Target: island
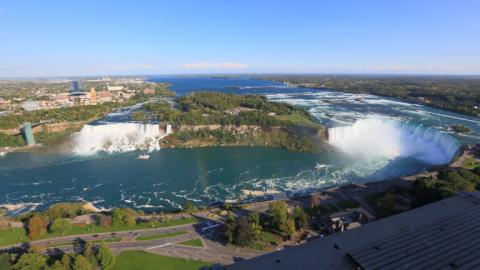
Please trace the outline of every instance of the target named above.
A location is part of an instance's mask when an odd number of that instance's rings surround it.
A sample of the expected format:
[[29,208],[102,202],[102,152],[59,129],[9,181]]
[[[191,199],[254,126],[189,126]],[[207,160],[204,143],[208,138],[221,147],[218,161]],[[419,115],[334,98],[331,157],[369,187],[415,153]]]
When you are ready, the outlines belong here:
[[325,138],[327,129],[314,121],[312,116],[308,112],[285,103],[269,102],[265,96],[257,95],[240,95],[206,91],[192,93],[185,96],[178,97],[172,102],[155,102],[143,104],[143,110],[133,113],[132,117],[134,120],[147,122],[152,120],[170,123],[175,131],[161,142],[161,146],[166,148],[179,147],[232,146],[248,146],[279,147],[294,151],[316,152],[326,148]]

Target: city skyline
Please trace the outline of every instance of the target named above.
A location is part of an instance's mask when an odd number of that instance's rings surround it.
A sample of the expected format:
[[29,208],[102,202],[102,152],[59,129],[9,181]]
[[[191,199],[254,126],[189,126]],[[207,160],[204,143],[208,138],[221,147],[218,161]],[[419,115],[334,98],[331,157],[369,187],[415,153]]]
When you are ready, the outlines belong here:
[[476,12],[480,7],[480,2],[466,0],[462,1],[403,1],[399,3],[385,3],[381,1],[322,3],[307,1],[287,3],[243,1],[239,3],[185,1],[167,4],[141,0],[134,5],[123,1],[68,3],[59,1],[43,2],[30,1],[22,2],[6,1],[0,4],[0,23],[4,26],[0,32],[5,39],[0,46],[0,77],[42,77],[175,74],[246,73],[416,74],[480,74],[480,38],[475,33],[480,25]]

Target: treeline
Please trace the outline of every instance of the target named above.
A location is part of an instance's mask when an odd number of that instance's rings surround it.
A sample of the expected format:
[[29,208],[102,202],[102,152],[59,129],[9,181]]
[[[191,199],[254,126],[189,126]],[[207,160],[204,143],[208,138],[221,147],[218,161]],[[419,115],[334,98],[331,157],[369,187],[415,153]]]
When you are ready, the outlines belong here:
[[21,146],[25,146],[26,144],[25,140],[22,135],[18,134],[19,135],[10,135],[2,133],[0,133],[0,147],[10,147]]
[[290,239],[294,234],[308,227],[308,216],[302,208],[297,207],[289,214],[287,202],[283,201],[275,201],[270,204],[266,214],[261,215],[257,212],[253,212],[246,216],[236,216],[231,213],[227,216],[224,233],[226,239],[228,243],[244,247],[254,248],[256,244],[276,244],[274,238],[267,239],[274,243],[262,243],[262,234],[266,232],[279,236],[284,239]]
[[480,103],[480,79],[472,77],[451,77],[432,76],[428,77],[398,76],[319,76],[294,76],[272,76],[267,79],[284,81],[313,88],[332,89],[344,92],[370,94],[396,98],[413,101],[438,108],[452,111],[474,115],[478,115],[480,111],[477,107]]
[[416,180],[411,191],[414,195],[415,199],[415,205],[419,206],[443,199],[453,196],[458,192],[466,191],[467,192],[472,192],[480,190],[480,169],[478,166],[476,169],[470,170],[462,168],[456,169],[448,169],[439,173],[437,177],[423,177]]
[[17,114],[11,114],[0,117],[0,129],[8,129],[17,128],[25,122],[38,123],[42,121],[60,122],[65,121],[85,121],[100,117],[110,112],[115,108],[118,107],[118,104],[112,103],[105,103],[101,104],[95,105],[78,106],[45,110],[29,111],[22,111]]
[[75,253],[54,255],[45,255],[37,249],[33,247],[26,252],[20,253],[6,253],[0,254],[0,269],[31,270],[83,270],[106,269],[111,269],[115,263],[115,257],[109,247],[103,242],[95,246],[89,242],[87,243],[79,241],[74,248]]

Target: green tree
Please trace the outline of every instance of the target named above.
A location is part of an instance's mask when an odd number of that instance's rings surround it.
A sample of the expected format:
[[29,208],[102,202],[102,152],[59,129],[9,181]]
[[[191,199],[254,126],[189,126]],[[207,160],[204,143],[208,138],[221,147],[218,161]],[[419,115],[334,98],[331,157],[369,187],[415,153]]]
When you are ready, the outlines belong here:
[[75,257],[75,261],[72,268],[74,270],[92,270],[93,268],[91,264],[87,258],[80,254],[79,254]]
[[305,211],[301,208],[297,206],[294,210],[293,213],[293,218],[295,222],[295,225],[296,229],[302,229],[306,227],[308,223],[308,217]]
[[260,216],[258,211],[254,211],[251,213],[250,214],[248,218],[249,222],[254,224],[258,226],[262,225],[261,224],[261,221]]
[[129,208],[115,208],[112,214],[112,222],[114,226],[121,226],[119,225],[128,226],[134,226],[136,223],[136,215],[135,211]]
[[185,203],[184,210],[188,212],[193,212],[197,210],[196,206],[190,201],[188,201]]
[[288,217],[286,222],[285,224],[285,228],[283,232],[284,236],[288,238],[292,238],[290,237],[296,232],[296,228],[294,219],[292,217]]
[[71,270],[71,269],[70,265],[64,265],[61,260],[57,260],[53,263],[54,264],[50,266],[46,269],[51,270]]
[[287,203],[284,201],[276,201],[271,203],[270,203],[269,207],[267,211],[268,215],[269,215],[270,225],[273,229],[283,234],[285,233],[287,229],[287,225],[288,213],[287,211],[288,207]]
[[12,266],[10,262],[10,255],[7,253],[2,253],[4,254],[0,254],[0,269],[9,270],[7,269],[12,269]]
[[113,266],[115,262],[115,257],[114,257],[112,252],[108,246],[103,242],[100,245],[96,256],[100,266],[103,268],[101,269],[107,269]]
[[57,218],[59,219],[55,219],[50,226],[50,231],[54,233],[59,233],[63,235],[64,235],[66,231],[70,230],[72,226],[68,221],[62,218]]
[[73,259],[71,254],[64,254],[61,259],[61,263],[65,268],[66,269],[71,269],[71,266],[73,262]]
[[29,219],[28,224],[28,235],[30,239],[34,240],[39,239],[45,236],[47,232],[47,222],[46,222],[44,217],[38,215],[34,215]]
[[394,210],[395,202],[395,196],[391,193],[386,193],[378,200],[377,204],[377,208],[381,215],[386,216],[392,214]]
[[33,253],[26,253],[21,256],[18,261],[14,266],[13,268],[15,269],[22,270],[39,270],[46,269],[47,267],[47,257],[42,254],[35,252]]

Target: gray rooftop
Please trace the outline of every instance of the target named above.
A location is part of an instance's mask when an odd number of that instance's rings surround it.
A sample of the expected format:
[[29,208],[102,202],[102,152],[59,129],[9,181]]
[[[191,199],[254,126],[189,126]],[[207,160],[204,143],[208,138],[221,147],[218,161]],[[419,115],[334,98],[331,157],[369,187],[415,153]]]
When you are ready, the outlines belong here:
[[463,193],[454,197],[431,204],[406,212],[370,223],[358,228],[311,241],[303,245],[289,248],[228,266],[227,269],[303,269],[363,269],[367,270],[372,269],[480,269],[480,225],[480,193]]

